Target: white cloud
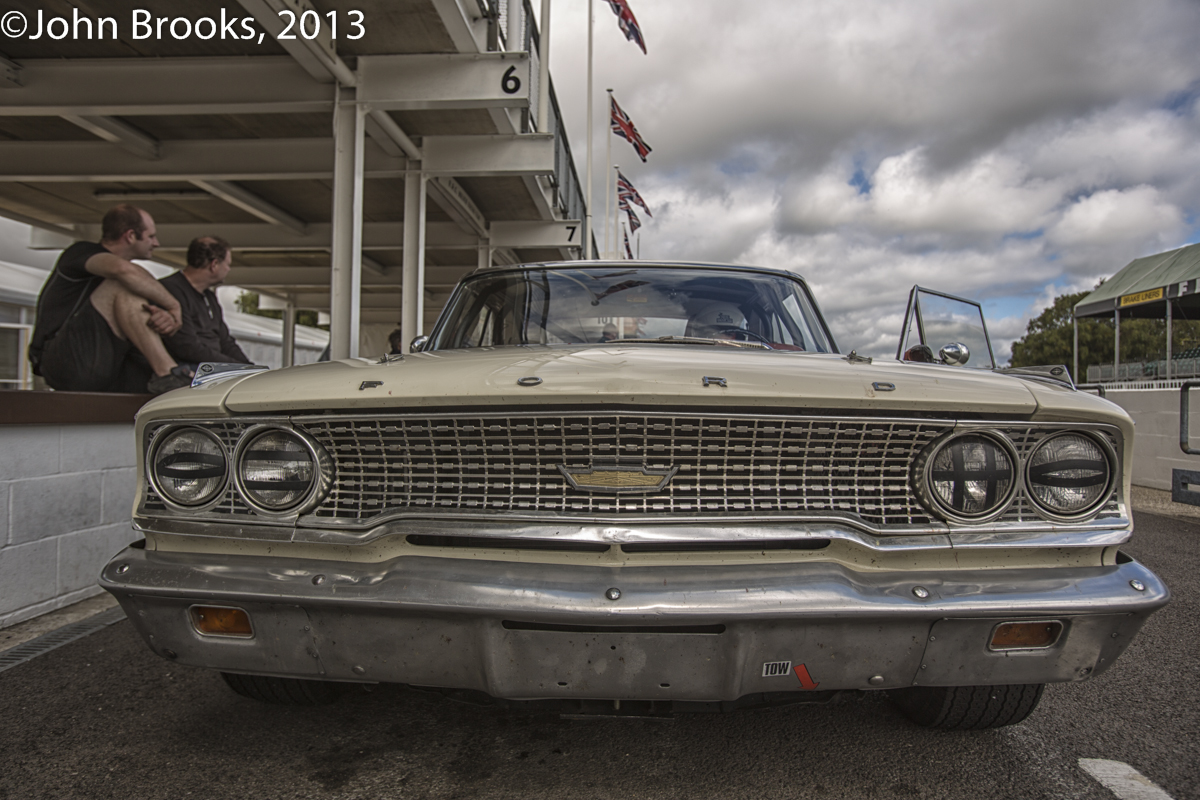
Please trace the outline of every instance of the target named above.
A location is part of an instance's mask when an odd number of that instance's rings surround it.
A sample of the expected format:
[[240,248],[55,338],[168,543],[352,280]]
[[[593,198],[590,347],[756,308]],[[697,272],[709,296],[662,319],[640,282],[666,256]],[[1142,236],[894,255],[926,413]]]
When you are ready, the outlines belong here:
[[[616,158],[656,212],[642,230],[642,257],[743,262],[794,269],[809,278],[841,344],[880,355],[894,352],[907,290],[914,282],[981,299],[1005,297],[1005,317],[992,322],[994,337],[1017,337],[1055,294],[1088,288],[1135,257],[1185,244],[1200,213],[1200,62],[1194,58],[1194,32],[1200,29],[1200,5],[1188,0],[1083,0],[988,2],[981,0],[930,0],[917,6],[880,0],[854,2],[759,0],[737,6],[681,0],[632,0],[650,49],[647,57],[622,37],[605,3],[596,4],[596,170],[604,170],[604,87],[611,87],[654,151],[645,165],[637,161],[626,143],[614,140]],[[584,154],[584,3],[555,4],[553,65],[557,89],[582,169]]]
[[1091,249],[1130,244],[1163,246],[1181,233],[1184,216],[1179,208],[1162,200],[1160,192],[1153,186],[1141,185],[1125,190],[1111,189],[1098,192],[1082,199],[1070,206],[1047,234],[1047,240],[1058,248],[1083,247]]

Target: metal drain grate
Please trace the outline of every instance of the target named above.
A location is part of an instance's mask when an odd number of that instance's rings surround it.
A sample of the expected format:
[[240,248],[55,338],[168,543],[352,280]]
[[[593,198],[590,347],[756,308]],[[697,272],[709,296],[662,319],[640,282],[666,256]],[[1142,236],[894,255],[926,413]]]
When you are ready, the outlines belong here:
[[0,672],[22,664],[52,650],[87,636],[126,618],[124,611],[119,605],[86,619],[67,625],[0,653]]

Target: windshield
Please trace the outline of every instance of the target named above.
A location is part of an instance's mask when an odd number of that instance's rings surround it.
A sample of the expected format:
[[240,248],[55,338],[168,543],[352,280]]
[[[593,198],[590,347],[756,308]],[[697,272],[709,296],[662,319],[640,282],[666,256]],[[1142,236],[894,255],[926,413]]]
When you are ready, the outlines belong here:
[[693,344],[721,344],[758,349],[830,353],[834,349],[816,308],[800,282],[782,275],[718,269],[611,266],[532,268],[522,271],[480,275],[465,282],[447,307],[427,350],[510,345],[658,342]]

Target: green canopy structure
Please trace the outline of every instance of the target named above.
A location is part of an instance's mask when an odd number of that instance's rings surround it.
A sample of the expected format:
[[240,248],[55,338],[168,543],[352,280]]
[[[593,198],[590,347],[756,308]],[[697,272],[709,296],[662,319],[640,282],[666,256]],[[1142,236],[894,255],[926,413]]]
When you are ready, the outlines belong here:
[[1200,318],[1200,244],[1192,244],[1175,250],[1136,259],[1074,306],[1074,375],[1078,375],[1078,319],[1089,317],[1112,317],[1115,323],[1116,337],[1114,376],[1120,373],[1120,319],[1125,318],[1142,318],[1165,319],[1167,324],[1165,377],[1170,378],[1172,373],[1171,330],[1173,314],[1178,312],[1191,319]]

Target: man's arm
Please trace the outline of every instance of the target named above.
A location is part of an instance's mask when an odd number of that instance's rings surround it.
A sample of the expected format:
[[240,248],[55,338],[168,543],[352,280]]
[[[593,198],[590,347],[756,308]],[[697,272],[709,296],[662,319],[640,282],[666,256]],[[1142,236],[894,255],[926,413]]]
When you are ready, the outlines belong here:
[[85,264],[85,269],[90,273],[106,279],[115,280],[132,293],[142,298],[167,314],[156,314],[153,308],[146,309],[151,313],[150,327],[161,335],[170,335],[179,329],[182,324],[182,317],[180,304],[147,270],[134,263],[110,253],[99,253],[90,257]]
[[[159,285],[178,301],[182,309],[182,325],[173,335],[163,337],[163,343],[171,355],[181,363],[222,362],[227,360],[221,352],[218,337],[205,313],[200,310],[195,294],[178,273],[161,280]],[[190,292],[192,299],[188,299]]]

